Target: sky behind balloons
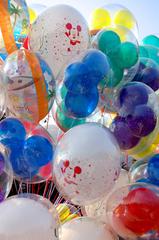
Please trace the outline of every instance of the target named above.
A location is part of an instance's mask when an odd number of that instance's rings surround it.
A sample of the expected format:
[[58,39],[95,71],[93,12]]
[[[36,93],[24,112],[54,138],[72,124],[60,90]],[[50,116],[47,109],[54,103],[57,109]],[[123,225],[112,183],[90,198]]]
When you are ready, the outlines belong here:
[[85,17],[88,20],[91,12],[94,8],[102,6],[110,3],[114,3],[121,4],[125,6],[131,10],[135,16],[138,22],[140,34],[140,38],[141,38],[146,35],[153,33],[159,34],[159,0],[118,0],[114,1],[110,0],[26,0],[30,6],[31,5],[37,6],[34,4],[40,4],[49,6],[63,3],[71,5],[78,9]]

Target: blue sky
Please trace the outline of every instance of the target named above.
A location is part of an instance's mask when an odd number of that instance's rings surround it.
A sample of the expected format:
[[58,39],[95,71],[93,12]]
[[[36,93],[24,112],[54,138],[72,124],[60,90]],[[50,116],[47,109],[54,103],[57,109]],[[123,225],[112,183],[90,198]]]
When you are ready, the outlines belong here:
[[27,0],[28,4],[32,5],[33,4],[43,4],[49,6],[56,4],[64,3],[67,4],[71,5],[78,9],[85,17],[88,20],[90,14],[93,9],[110,3],[114,3],[121,4],[125,6],[131,10],[135,16],[138,22],[139,27],[140,37],[141,38],[146,35],[153,33],[154,34],[159,34],[159,0],[118,0],[114,1],[110,0]]

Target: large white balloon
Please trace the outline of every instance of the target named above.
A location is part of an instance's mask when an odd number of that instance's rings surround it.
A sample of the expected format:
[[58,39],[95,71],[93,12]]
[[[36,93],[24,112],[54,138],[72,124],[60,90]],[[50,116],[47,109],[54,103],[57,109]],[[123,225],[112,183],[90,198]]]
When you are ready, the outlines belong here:
[[57,229],[58,225],[57,220],[55,216],[55,210],[52,206],[49,210],[46,206],[47,204],[45,199],[44,204],[38,201],[34,201],[36,200],[23,197],[18,198],[18,196],[9,199],[0,204],[0,239],[7,240],[44,240],[57,240],[58,238]]
[[84,218],[79,218],[71,220],[71,221],[64,224],[61,229],[61,236],[60,240],[113,240],[118,239],[107,227],[105,224],[98,222],[94,219],[88,218],[82,217]]
[[60,4],[61,5],[56,5],[44,11],[37,19],[34,23],[31,28],[30,35],[30,48],[35,52],[39,52],[51,67],[55,77],[56,77],[59,72],[64,68],[73,57],[79,55],[83,51],[87,49],[89,45],[89,35],[88,26],[86,21],[82,15],[74,8],[68,5]]
[[106,223],[107,221],[106,212],[107,202],[109,197],[112,193],[113,192],[117,189],[128,184],[129,182],[128,172],[126,170],[122,169],[120,173],[119,177],[116,182],[114,186],[110,192],[103,198],[99,201],[87,206],[85,206],[85,211],[87,215],[87,216],[91,217],[95,217],[97,220],[97,218],[102,221]]
[[102,198],[105,194],[109,192],[114,185],[116,180],[120,173],[120,150],[118,145],[114,137],[110,131],[106,128],[99,124],[95,123],[89,123],[77,126],[68,131],[62,138],[57,146],[54,157],[54,161],[53,174],[58,188],[61,193],[65,198],[70,200],[72,203],[80,205],[87,205]]

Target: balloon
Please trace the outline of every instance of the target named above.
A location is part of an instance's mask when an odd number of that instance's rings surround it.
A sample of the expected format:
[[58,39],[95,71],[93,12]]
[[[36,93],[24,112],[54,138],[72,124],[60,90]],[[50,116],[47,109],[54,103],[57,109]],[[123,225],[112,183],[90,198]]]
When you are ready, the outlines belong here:
[[72,58],[78,55],[88,48],[89,44],[89,38],[88,27],[86,22],[82,15],[77,10],[72,7],[67,5],[61,4],[62,5],[57,5],[49,8],[42,13],[33,24],[31,28],[30,35],[30,46],[33,51],[41,54],[41,55],[46,61],[50,66],[56,78],[61,69],[65,67]]
[[109,12],[104,9],[100,8],[95,9],[91,14],[90,21],[90,27],[89,25],[90,30],[99,30],[103,28],[111,25],[111,19],[109,13]]
[[4,72],[6,75],[5,83],[8,91],[8,107],[11,115],[13,115],[24,120],[33,122],[37,124],[41,120],[47,115],[52,106],[54,99],[55,83],[54,78],[51,71],[49,67],[43,59],[38,55],[28,51],[28,50],[21,49],[8,56],[5,62],[4,67]]
[[12,166],[14,175],[16,179],[25,182],[30,182],[35,183],[42,182],[51,177],[52,169],[52,165],[54,150],[54,145],[52,139],[49,135],[47,131],[40,126],[40,125],[35,128],[30,128],[25,130],[24,126],[27,126],[27,124],[23,125],[23,123],[16,119],[8,118],[0,122],[0,128],[2,133],[1,142],[9,151],[9,159]]
[[[7,105],[6,107],[7,103],[7,95],[6,90],[4,85],[0,83],[0,90],[1,88],[0,95],[0,119],[3,117],[6,111]],[[3,80],[0,72],[0,81],[4,81]]]
[[159,170],[158,172],[159,166],[158,162],[159,158],[159,154],[157,154],[153,156],[149,159],[147,167],[147,169],[148,178],[151,182],[152,183],[156,185],[159,185]]
[[42,197],[34,195],[18,195],[8,199],[1,204],[0,205],[1,218],[0,219],[0,234],[1,238],[11,240],[19,240],[23,239],[32,240],[44,240],[42,239],[50,240],[50,239],[54,240],[58,240],[58,227],[59,227],[57,214],[56,210],[52,204],[46,199]]
[[142,182],[148,181],[148,177],[147,168],[148,159],[142,159],[137,161],[133,164],[132,165],[129,170],[129,178],[131,183],[134,183],[139,181]]
[[112,233],[108,227],[104,224],[93,219],[85,217],[80,218],[74,219],[73,220],[64,224],[61,228],[61,240],[80,240],[84,239],[99,240],[106,240],[104,239],[111,240],[116,240],[119,238],[114,234]]
[[[116,97],[115,102],[118,115],[112,122],[111,129],[115,136],[121,149],[128,152],[127,153],[136,159],[140,159],[152,155],[156,147],[155,147],[158,142],[158,114],[157,110],[158,100],[153,90],[146,85],[142,83],[136,82],[131,82],[120,88],[118,92],[116,93]],[[124,133],[127,132],[126,136]]]
[[158,36],[154,35],[149,35],[145,37],[142,41],[144,45],[149,45],[159,48],[159,40]]
[[4,200],[6,199],[10,192],[12,186],[13,180],[13,174],[11,166],[9,162],[8,155],[6,151],[2,145],[0,145],[0,203]]
[[96,35],[96,34],[98,31],[107,27],[114,26],[121,26],[132,31],[136,36],[137,38],[138,36],[138,29],[137,22],[134,16],[130,10],[123,6],[118,4],[110,4],[103,6],[94,10],[93,11],[91,14],[89,24],[90,31],[91,35]]
[[102,197],[110,191],[119,175],[120,171],[120,151],[115,139],[109,130],[101,125],[94,123],[87,123],[75,127],[66,132],[58,144],[54,154],[53,175],[56,184],[61,194],[68,199],[74,204],[82,205],[86,205],[96,201]]
[[149,86],[150,87],[155,91],[157,91],[159,88],[159,68],[157,63],[151,59],[147,58],[140,58],[140,63],[139,68],[137,72],[137,73],[132,81],[142,82]]
[[139,49],[140,50],[139,53],[140,57],[147,58],[148,58],[154,61],[158,64],[159,64],[159,48],[154,46],[148,45],[143,45],[145,46],[140,46]]
[[94,203],[90,205],[85,206],[85,210],[88,217],[90,217],[98,219],[103,222],[107,223],[106,214],[106,206],[109,196],[117,189],[128,184],[129,182],[128,176],[128,172],[126,170],[122,169],[121,170],[121,171],[118,179],[117,179],[115,184],[111,191],[103,198],[99,200],[100,201]]
[[[138,65],[139,54],[138,49],[138,45],[137,41],[135,37],[129,30],[118,25],[119,26],[115,26],[104,28],[103,30],[99,31],[97,35],[93,38],[92,43],[92,47],[99,50],[103,52],[108,59],[109,63],[109,73],[105,78],[101,80],[103,87],[104,89],[104,87],[112,89],[112,91],[116,88],[120,86],[127,81],[131,81],[134,77],[137,71]],[[123,38],[123,31],[125,32]]]
[[36,20],[38,15],[37,14],[35,10],[31,8],[29,8],[29,11],[30,23],[33,24],[35,20]]
[[69,205],[65,203],[61,204],[59,204],[56,208],[57,211],[59,215],[60,221],[63,224],[68,221],[73,220],[71,219],[77,218],[81,216],[78,209],[72,205]]
[[134,240],[139,239],[158,239],[159,227],[158,214],[157,210],[159,206],[159,194],[158,189],[152,185],[147,184],[143,183],[135,183],[137,184],[128,185],[118,189],[111,195],[108,201],[107,208],[107,214],[108,220],[111,226],[116,233],[123,238],[128,238]]
[[3,120],[0,123],[0,139],[6,138],[4,139],[10,139],[15,137],[18,140],[24,140],[26,136],[26,131],[21,121],[15,118],[7,118]]
[[79,58],[79,60],[69,64],[61,75],[63,75],[62,82],[61,80],[57,89],[56,98],[57,104],[65,116],[69,118],[75,118],[77,121],[80,118],[85,118],[91,115],[95,111],[97,110],[99,101],[99,95],[100,89],[98,89],[98,85],[99,85],[101,81],[109,75],[109,63],[107,57],[103,53],[98,50],[91,49],[83,53]]
[[14,51],[19,47],[23,45],[23,42],[29,30],[29,15],[27,6],[25,0],[7,0],[5,1],[1,1],[0,7],[1,17],[1,21],[0,26],[1,30],[0,43],[0,52],[6,54],[10,54]]
[[41,167],[48,164],[52,159],[53,157],[53,148],[51,143],[45,138],[41,136],[37,136],[35,135],[30,137],[25,141],[24,148],[24,159],[25,157],[30,165],[30,166],[35,167]]

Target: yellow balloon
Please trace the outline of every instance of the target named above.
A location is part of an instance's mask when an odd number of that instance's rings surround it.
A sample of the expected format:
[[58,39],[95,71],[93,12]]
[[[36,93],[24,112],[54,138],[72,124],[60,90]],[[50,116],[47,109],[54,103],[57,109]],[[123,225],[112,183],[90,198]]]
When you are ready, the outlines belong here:
[[30,24],[31,23],[32,24],[37,18],[37,14],[33,9],[29,8]]
[[111,22],[111,18],[109,12],[106,10],[102,8],[97,8],[99,9],[96,9],[92,12],[91,17],[90,26],[90,30],[99,30],[105,27],[110,26]]
[[151,145],[148,147],[143,151],[135,155],[132,156],[137,160],[138,160],[149,157],[153,155],[156,149],[157,145],[151,144],[153,145]]
[[127,34],[128,32],[126,28],[118,27],[120,26],[116,26],[111,28],[110,26],[109,30],[111,30],[118,34],[118,35],[120,38],[121,42],[125,42],[127,38]]
[[67,219],[71,214],[71,212],[69,208],[66,204],[60,204],[56,209],[59,215],[59,218],[61,222],[64,222],[66,218]]
[[64,222],[61,223],[65,223],[72,220],[73,219],[81,217],[77,214],[71,214],[71,215],[67,217],[64,221]]
[[118,25],[120,25],[129,29],[133,29],[135,25],[135,21],[136,22],[131,12],[127,10],[121,10],[117,12],[114,17],[114,23]]

